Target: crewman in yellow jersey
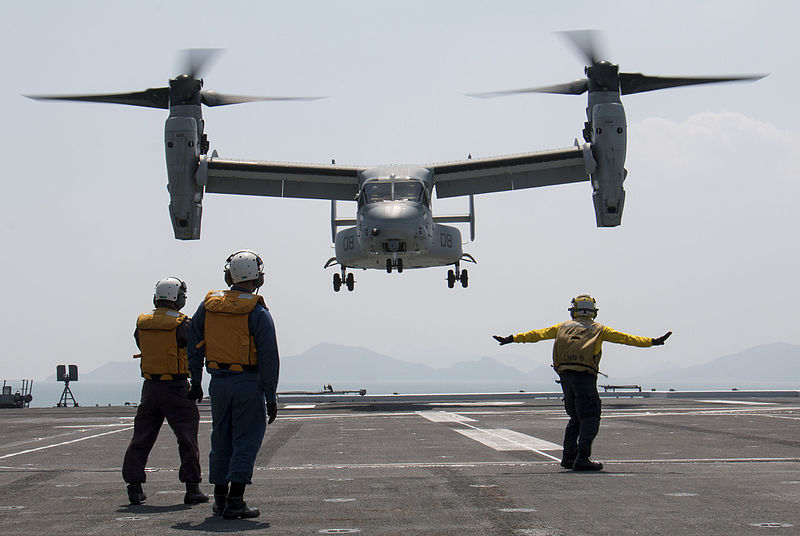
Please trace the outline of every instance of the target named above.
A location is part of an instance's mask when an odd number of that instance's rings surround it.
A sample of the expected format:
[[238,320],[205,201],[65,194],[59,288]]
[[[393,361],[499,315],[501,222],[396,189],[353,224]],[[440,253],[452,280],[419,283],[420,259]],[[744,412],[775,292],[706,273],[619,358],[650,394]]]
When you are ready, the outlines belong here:
[[263,262],[257,254],[247,249],[233,253],[227,259],[223,273],[230,290],[210,291],[196,311],[189,335],[189,366],[192,376],[193,390],[198,389],[204,363],[211,377],[209,389],[212,414],[211,450],[209,457],[209,481],[215,485],[212,511],[226,519],[253,518],[261,514],[258,509],[248,507],[243,498],[246,485],[251,484],[254,464],[266,430],[267,422],[271,424],[277,416],[277,390],[279,370],[279,358],[274,323],[262,297],[255,293],[264,283]]
[[555,339],[553,350],[553,366],[560,378],[566,410],[570,418],[565,431],[561,467],[580,471],[597,471],[602,469],[603,465],[590,459],[592,443],[598,432],[601,412],[601,403],[596,384],[603,342],[607,342],[642,347],[662,345],[672,332],[657,338],[644,337],[626,334],[594,322],[598,311],[595,299],[585,293],[573,298],[569,310],[572,319],[544,329],[534,330],[504,337],[495,335],[494,337],[500,344],[536,342],[547,339]]
[[186,489],[184,504],[208,503],[209,497],[200,491],[201,473],[198,443],[199,412],[195,402],[189,398],[189,374],[186,351],[190,321],[189,317],[179,312],[186,302],[186,284],[178,278],[170,277],[161,280],[156,284],[153,302],[156,309],[138,316],[134,337],[141,353],[133,357],[140,358],[141,375],[144,379],[141,398],[134,421],[134,433],[125,454],[122,471],[127,487],[129,501],[133,505],[141,504],[146,498],[141,485],[146,481],[145,468],[149,454],[156,440],[165,417],[176,436],[181,463],[178,476],[180,481],[185,483]]

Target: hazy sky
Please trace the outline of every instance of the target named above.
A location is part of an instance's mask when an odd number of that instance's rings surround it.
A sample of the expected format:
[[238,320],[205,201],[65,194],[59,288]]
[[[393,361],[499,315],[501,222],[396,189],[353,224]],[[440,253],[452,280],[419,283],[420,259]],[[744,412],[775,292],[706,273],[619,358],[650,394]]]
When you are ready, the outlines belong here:
[[[600,321],[623,331],[652,337],[674,330],[666,347],[652,350],[605,348],[605,370],[619,376],[672,363],[688,366],[770,341],[797,343],[799,171],[797,2],[484,2],[462,1],[352,2],[16,2],[5,6],[0,28],[2,51],[2,210],[0,214],[0,271],[6,302],[0,313],[0,378],[45,377],[57,363],[76,363],[87,372],[106,362],[131,359],[135,316],[150,307],[154,282],[175,274],[188,282],[190,315],[208,290],[223,287],[222,268],[227,254],[245,247],[262,253],[268,281],[262,291],[275,319],[282,356],[295,355],[320,342],[356,345],[441,367],[462,356],[526,355],[546,365],[550,343],[499,349],[489,336],[549,326],[566,318],[570,297],[590,291],[598,300]],[[328,202],[214,195],[205,197],[202,240],[185,243],[171,238],[163,147],[165,111],[103,104],[33,102],[20,94],[122,92],[162,86],[180,70],[178,50],[193,47],[226,48],[204,75],[207,90],[254,95],[329,95],[325,101],[290,103],[259,103],[203,110],[211,145],[224,157],[297,162],[354,164],[429,163],[571,146],[583,126],[586,96],[526,95],[490,100],[469,99],[463,93],[562,83],[583,76],[583,62],[554,30],[603,29],[606,55],[624,71],[660,75],[771,74],[761,82],[673,89],[624,97],[629,128],[627,199],[621,228],[596,229],[589,183],[478,196],[476,241],[464,246],[479,262],[470,268],[470,288],[447,289],[444,267],[395,273],[356,272],[356,292],[334,293],[324,263],[332,254]],[[466,211],[467,199],[433,202],[437,215]],[[397,354],[397,347],[428,349]]]

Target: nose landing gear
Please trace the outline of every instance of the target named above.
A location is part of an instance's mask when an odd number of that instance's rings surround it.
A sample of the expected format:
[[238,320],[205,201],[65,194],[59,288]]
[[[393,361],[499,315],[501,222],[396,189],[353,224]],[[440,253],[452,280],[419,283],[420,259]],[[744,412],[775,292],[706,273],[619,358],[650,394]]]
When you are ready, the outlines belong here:
[[396,268],[398,273],[402,273],[404,268],[403,263],[403,258],[396,258],[396,254],[391,258],[387,258],[386,263],[386,269],[387,273],[392,273],[393,268]]

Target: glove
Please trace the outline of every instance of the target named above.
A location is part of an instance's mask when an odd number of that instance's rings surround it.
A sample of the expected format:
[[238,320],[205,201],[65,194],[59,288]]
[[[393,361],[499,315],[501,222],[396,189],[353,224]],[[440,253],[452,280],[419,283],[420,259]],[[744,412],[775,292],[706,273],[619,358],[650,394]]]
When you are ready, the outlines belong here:
[[663,345],[666,340],[667,339],[671,336],[672,332],[670,331],[660,337],[652,339],[652,345],[655,346]]
[[188,399],[196,401],[201,401],[203,397],[204,393],[203,392],[201,383],[197,382],[198,383],[192,382],[188,395]]
[[268,424],[271,424],[276,418],[278,409],[277,407],[277,403],[273,402],[268,402],[267,405]]
[[506,337],[503,337],[495,335],[492,337],[497,341],[498,341],[501,346],[507,344],[512,343],[513,341],[513,335],[510,335]]

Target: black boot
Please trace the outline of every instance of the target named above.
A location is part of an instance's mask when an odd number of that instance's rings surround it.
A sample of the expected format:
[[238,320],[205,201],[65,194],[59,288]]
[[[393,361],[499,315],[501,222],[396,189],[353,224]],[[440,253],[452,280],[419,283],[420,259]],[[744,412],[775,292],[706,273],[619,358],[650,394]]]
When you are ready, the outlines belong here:
[[242,496],[237,497],[229,495],[227,496],[226,505],[222,513],[224,519],[233,519],[240,518],[245,519],[258,517],[260,514],[259,508],[248,508]]
[[576,459],[572,458],[563,457],[560,463],[560,466],[566,469],[572,469],[574,465]]
[[227,501],[227,494],[220,494],[214,493],[214,502],[212,506],[212,511],[214,515],[222,515],[226,507]]
[[603,469],[603,464],[599,462],[592,461],[589,457],[582,457],[580,456],[574,461],[573,470],[578,471],[598,471]]
[[143,491],[141,483],[127,484],[127,492],[130,504],[133,505],[140,505],[146,500],[146,496]]
[[224,483],[225,484],[215,484],[214,489],[214,502],[212,506],[212,511],[214,515],[221,515],[226,507],[227,497],[229,493],[228,484]]
[[186,493],[184,497],[184,504],[189,505],[204,503],[209,501],[209,496],[201,492],[200,488],[198,483],[186,483]]

